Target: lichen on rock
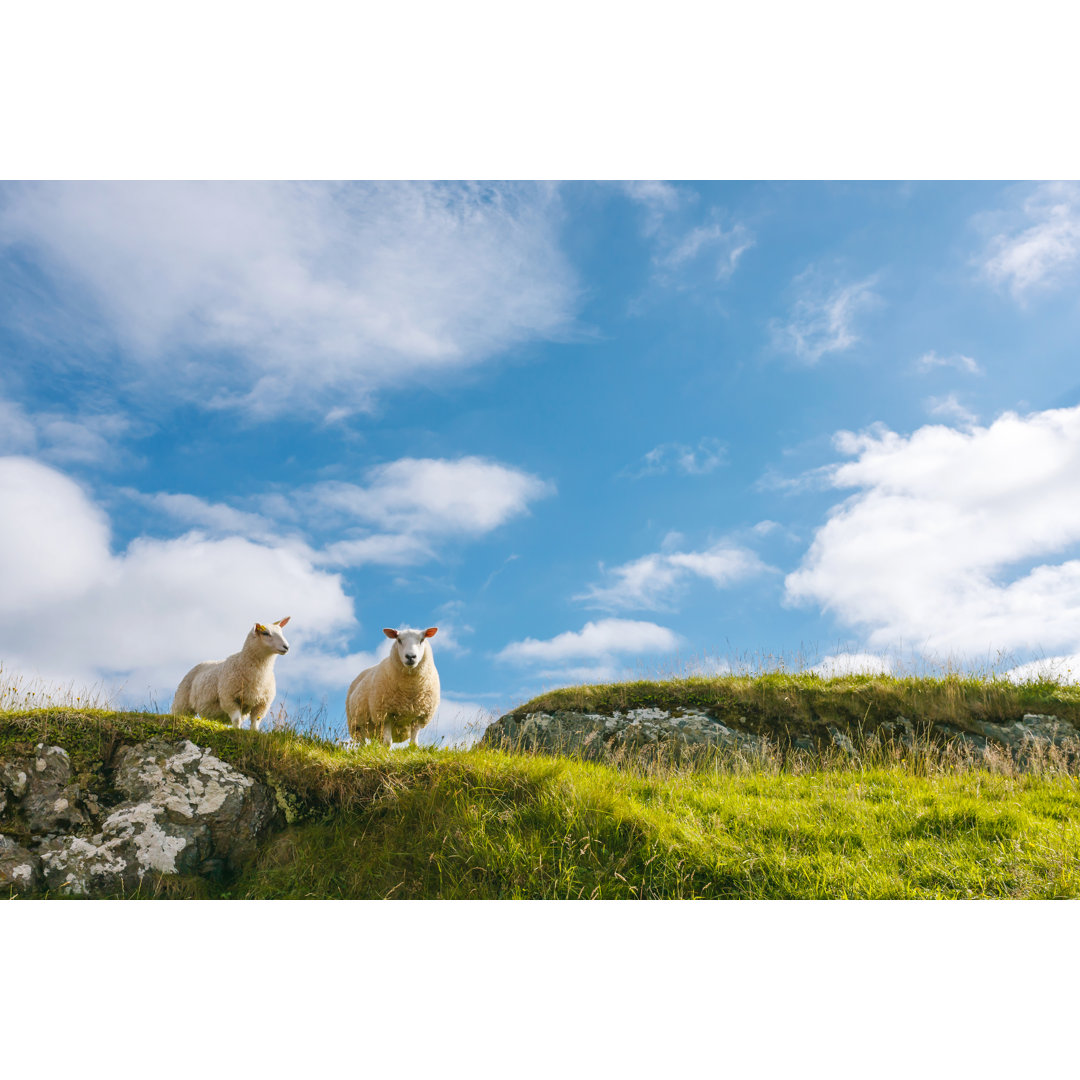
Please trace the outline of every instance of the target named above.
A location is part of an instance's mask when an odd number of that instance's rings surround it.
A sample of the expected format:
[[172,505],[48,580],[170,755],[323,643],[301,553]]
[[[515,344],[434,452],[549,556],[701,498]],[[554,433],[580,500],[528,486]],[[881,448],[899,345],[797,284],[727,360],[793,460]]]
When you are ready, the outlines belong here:
[[[36,854],[24,848],[4,855],[3,866],[27,853],[33,856],[37,875],[32,882],[62,895],[101,896],[137,889],[149,874],[215,874],[236,869],[254,853],[258,840],[276,815],[275,803],[269,789],[189,740],[158,738],[119,750],[114,763],[112,784],[127,799],[112,807],[96,831],[76,804],[82,794],[70,785],[70,761],[62,748],[39,746],[33,762],[6,762],[2,776],[8,803],[4,816],[31,838],[23,841],[37,848]],[[26,786],[20,787],[20,774],[27,773]]]

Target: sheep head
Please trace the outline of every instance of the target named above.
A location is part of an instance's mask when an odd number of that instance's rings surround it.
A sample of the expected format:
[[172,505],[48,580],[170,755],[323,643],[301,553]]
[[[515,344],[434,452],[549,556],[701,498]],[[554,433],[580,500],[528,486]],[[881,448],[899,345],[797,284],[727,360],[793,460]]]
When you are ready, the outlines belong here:
[[260,623],[255,623],[251,634],[265,650],[279,654],[285,654],[289,649],[289,645],[281,629],[289,620],[288,616],[283,619],[279,620],[268,627]]
[[383,628],[384,634],[394,642],[391,652],[403,666],[409,669],[414,669],[420,665],[428,651],[427,640],[437,634],[437,627],[431,627],[424,630],[418,630],[410,628],[393,629],[389,628]]

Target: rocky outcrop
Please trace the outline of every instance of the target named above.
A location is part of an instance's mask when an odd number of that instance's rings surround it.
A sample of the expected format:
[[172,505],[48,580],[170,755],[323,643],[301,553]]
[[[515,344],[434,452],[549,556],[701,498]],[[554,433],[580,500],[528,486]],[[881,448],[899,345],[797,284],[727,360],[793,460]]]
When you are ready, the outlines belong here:
[[597,758],[621,752],[633,752],[668,743],[689,746],[711,745],[754,752],[761,749],[763,742],[761,735],[748,730],[739,730],[701,711],[672,711],[645,707],[607,715],[569,711],[542,712],[503,716],[487,728],[481,741],[488,745],[580,755],[587,758]]
[[1027,713],[1013,721],[994,722],[971,717],[964,725],[919,723],[901,715],[865,724],[857,731],[841,721],[761,721],[745,716],[719,718],[706,710],[643,707],[604,714],[565,710],[506,714],[488,727],[481,741],[485,745],[506,749],[534,750],[598,759],[659,750],[676,754],[685,749],[710,746],[739,752],[750,759],[771,747],[783,753],[793,750],[822,751],[832,747],[854,755],[860,745],[889,744],[911,748],[918,741],[949,742],[978,758],[994,747],[1018,760],[1037,758],[1049,748],[1056,748],[1068,756],[1080,756],[1080,730],[1073,723],[1051,715]]
[[158,738],[119,750],[110,764],[106,787],[116,798],[106,806],[98,793],[82,787],[73,779],[70,758],[61,747],[38,744],[34,756],[0,763],[0,894],[49,892],[61,895],[96,897],[134,891],[157,875],[197,874],[220,878],[236,871],[252,853],[277,813],[271,790],[190,741]]

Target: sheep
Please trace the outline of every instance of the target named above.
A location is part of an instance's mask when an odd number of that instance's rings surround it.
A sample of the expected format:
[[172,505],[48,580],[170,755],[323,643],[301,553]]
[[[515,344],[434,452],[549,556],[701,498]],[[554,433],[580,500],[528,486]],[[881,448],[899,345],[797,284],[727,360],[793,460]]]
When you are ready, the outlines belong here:
[[281,630],[291,619],[287,616],[267,627],[257,622],[250,630],[240,651],[222,661],[200,663],[190,670],[181,681],[174,696],[171,708],[172,715],[197,714],[206,719],[227,719],[238,729],[242,721],[250,718],[251,729],[257,730],[275,696],[274,662],[277,656],[288,652],[289,646]]
[[428,640],[437,633],[437,626],[425,630],[384,628],[383,633],[394,642],[390,654],[379,663],[361,672],[350,685],[346,701],[346,713],[349,732],[353,739],[380,739],[387,747],[408,737],[410,745],[416,746],[418,732],[431,721],[440,703],[440,683]]

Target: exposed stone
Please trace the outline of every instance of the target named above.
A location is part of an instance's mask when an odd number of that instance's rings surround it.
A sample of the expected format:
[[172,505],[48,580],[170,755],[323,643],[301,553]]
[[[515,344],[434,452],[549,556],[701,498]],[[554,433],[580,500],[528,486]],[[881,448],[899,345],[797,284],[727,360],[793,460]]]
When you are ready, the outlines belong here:
[[[255,852],[258,841],[276,814],[274,799],[269,789],[188,740],[158,738],[118,751],[111,783],[128,798],[112,807],[96,831],[74,804],[80,793],[70,782],[70,761],[62,748],[39,746],[32,761],[6,763],[2,777],[8,793],[9,817],[14,813],[23,830],[32,836],[37,853],[21,848],[2,863],[29,855],[33,861],[14,868],[31,866],[30,892],[43,887],[63,895],[102,896],[135,889],[151,874],[202,874],[216,876],[236,870]],[[85,803],[98,813],[97,801],[87,798]]]
[[32,893],[40,889],[42,879],[40,859],[10,837],[0,834],[0,898],[8,896],[12,893]]
[[685,746],[715,746],[756,752],[762,748],[762,738],[753,732],[734,730],[710,715],[696,711],[670,711],[657,708],[638,708],[623,712],[616,710],[612,716],[568,711],[526,714],[522,717],[504,716],[487,728],[482,741],[488,745],[573,754],[592,759],[622,753],[662,747],[675,753]]
[[890,718],[864,718],[864,724],[850,724],[817,718],[803,720],[793,717],[754,722],[743,715],[721,719],[704,710],[643,707],[606,715],[568,710],[505,715],[486,728],[482,743],[505,748],[570,754],[593,758],[657,747],[676,753],[684,747],[711,746],[758,754],[769,744],[784,750],[819,752],[831,745],[853,755],[857,745],[895,746],[910,749],[925,741],[947,742],[976,760],[985,760],[1004,751],[1022,764],[1051,752],[1080,757],[1080,730],[1071,723],[1051,715],[1027,713],[1013,721],[990,721],[969,717],[961,723],[922,724],[898,714]]
[[81,795],[78,785],[73,783],[70,759],[61,747],[38,744],[34,757],[15,759],[0,765],[0,815],[9,816],[14,806],[18,807],[19,816],[25,829],[34,834],[42,834],[75,828],[86,823],[86,818],[78,805]]
[[827,728],[833,744],[848,754],[855,755],[856,751],[854,746],[849,736],[831,724]]

